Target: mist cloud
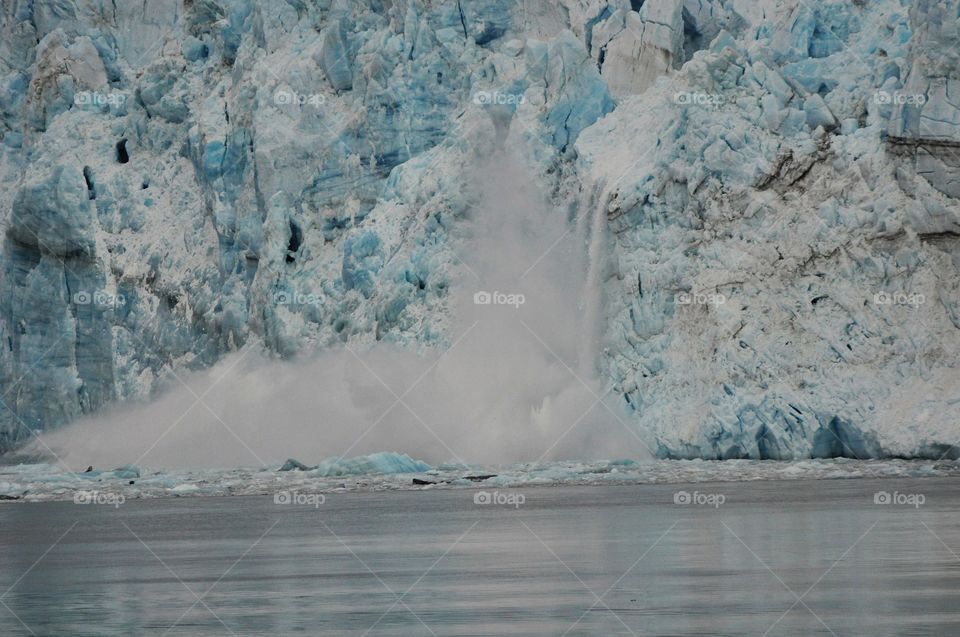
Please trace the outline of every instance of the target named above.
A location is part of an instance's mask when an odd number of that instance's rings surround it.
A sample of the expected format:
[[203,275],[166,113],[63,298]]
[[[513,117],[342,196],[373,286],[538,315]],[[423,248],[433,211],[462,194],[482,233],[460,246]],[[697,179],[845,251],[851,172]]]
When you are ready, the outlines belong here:
[[379,343],[370,350],[335,349],[295,361],[276,361],[257,349],[232,354],[207,371],[188,374],[149,404],[119,407],[81,420],[64,429],[44,434],[42,440],[75,469],[135,463],[150,467],[222,467],[270,465],[292,456],[309,463],[331,456],[352,456],[384,450],[400,451],[435,464],[452,460],[485,465],[524,461],[647,456],[646,448],[613,414],[623,417],[612,396],[606,399],[609,410],[596,402],[603,389],[592,376],[593,361],[584,360],[584,338],[596,338],[597,328],[584,323],[597,312],[584,306],[596,295],[585,292],[589,267],[583,234],[569,231],[567,212],[547,205],[518,161],[502,151],[472,174],[482,193],[481,203],[471,212],[458,253],[465,266],[450,294],[454,322],[450,350],[420,354]]

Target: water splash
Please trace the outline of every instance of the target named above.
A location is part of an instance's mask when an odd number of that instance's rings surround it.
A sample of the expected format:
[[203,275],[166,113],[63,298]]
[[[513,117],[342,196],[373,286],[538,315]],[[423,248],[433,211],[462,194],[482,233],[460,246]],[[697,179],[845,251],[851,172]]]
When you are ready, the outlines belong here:
[[[130,462],[152,467],[224,467],[268,465],[294,456],[310,464],[331,456],[353,456],[391,449],[435,464],[447,461],[488,464],[619,457],[647,457],[645,449],[598,400],[602,388],[594,374],[602,301],[606,214],[598,188],[588,192],[578,218],[575,236],[570,236],[567,215],[538,192],[521,159],[502,148],[469,172],[478,202],[458,227],[463,236],[455,248],[464,266],[450,294],[451,349],[419,355],[379,343],[367,350],[334,350],[292,362],[278,362],[258,351],[230,356],[210,370],[182,376],[187,387],[177,386],[147,405],[120,406],[44,436],[44,444],[54,449],[75,469],[118,466]],[[594,210],[589,223],[583,210]]]
[[586,274],[583,286],[583,334],[579,359],[582,373],[592,376],[596,374],[603,326],[603,275],[606,264],[606,221],[608,194],[600,183],[593,187],[585,190],[588,194],[582,201],[579,209],[577,233],[580,245],[585,246],[586,264]]

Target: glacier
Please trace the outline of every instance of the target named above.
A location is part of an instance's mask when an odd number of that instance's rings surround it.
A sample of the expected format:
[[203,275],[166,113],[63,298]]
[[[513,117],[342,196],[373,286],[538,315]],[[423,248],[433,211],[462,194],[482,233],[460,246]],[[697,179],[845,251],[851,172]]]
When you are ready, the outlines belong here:
[[417,0],[157,0],[146,4],[95,0],[11,0],[0,7],[0,230],[0,451],[19,448],[39,433],[162,393],[181,375],[211,368],[234,353],[255,346],[282,360],[347,346],[361,351],[383,343],[420,352],[442,350],[456,342],[454,296],[465,281],[460,249],[478,219],[479,192],[471,177],[497,147],[511,148],[540,192],[569,214],[556,225],[583,244],[588,295],[581,303],[591,340],[573,367],[590,374],[616,401],[616,412],[659,457],[688,459],[957,458],[960,429],[960,37],[959,0],[646,0],[475,0],[468,2]]

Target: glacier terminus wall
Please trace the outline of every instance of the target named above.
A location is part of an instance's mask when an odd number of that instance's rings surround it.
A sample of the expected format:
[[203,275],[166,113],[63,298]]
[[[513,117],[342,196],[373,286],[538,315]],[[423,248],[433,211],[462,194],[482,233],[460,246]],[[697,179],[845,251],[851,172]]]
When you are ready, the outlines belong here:
[[590,366],[631,427],[663,458],[960,457],[960,261],[960,0],[150,0],[7,0],[0,13],[0,450],[15,449],[33,436],[124,401],[146,400],[164,387],[173,372],[204,369],[252,343],[281,358],[348,345],[361,349],[382,341],[410,349],[441,348],[452,343],[450,298],[463,266],[456,252],[467,222],[478,223],[470,172],[499,144],[514,148],[541,192],[566,211],[571,235],[586,237],[597,333]]

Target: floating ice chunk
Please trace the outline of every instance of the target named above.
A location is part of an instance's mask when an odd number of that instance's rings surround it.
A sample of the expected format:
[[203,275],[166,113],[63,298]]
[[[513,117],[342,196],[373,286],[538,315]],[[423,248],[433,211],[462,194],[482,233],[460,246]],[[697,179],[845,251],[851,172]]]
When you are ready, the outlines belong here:
[[302,463],[295,459],[290,458],[282,465],[279,471],[283,472],[292,471],[307,471],[312,469],[316,467],[310,467]]
[[376,474],[387,474],[418,473],[431,470],[431,466],[421,461],[415,460],[404,454],[389,452],[379,452],[374,454],[347,459],[338,457],[331,458],[323,461],[314,471],[317,475],[326,476]]

